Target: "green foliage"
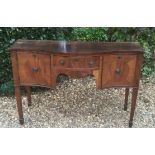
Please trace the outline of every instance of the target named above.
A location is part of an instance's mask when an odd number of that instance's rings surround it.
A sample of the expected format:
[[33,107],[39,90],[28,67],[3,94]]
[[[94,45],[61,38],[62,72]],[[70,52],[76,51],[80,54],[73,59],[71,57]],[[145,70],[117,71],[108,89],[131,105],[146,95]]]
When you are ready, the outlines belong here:
[[102,28],[98,27],[100,28],[74,28],[72,32],[72,38],[73,40],[94,41],[133,41],[140,42],[144,49],[144,65],[142,70],[142,74],[145,76],[150,76],[154,71],[155,73],[155,64],[153,63],[152,56],[153,52],[155,48],[155,28],[137,28],[131,27],[133,28],[129,28],[123,27],[125,28]]
[[7,95],[12,94],[14,93],[13,82],[12,80],[4,83],[3,82],[0,88],[0,92],[3,94]]
[[12,44],[18,39],[37,39],[44,40],[42,39],[51,40],[68,40],[69,35],[70,37],[70,30],[71,32],[72,28],[16,28],[12,27],[14,28],[0,28],[0,94],[3,93],[1,94],[11,93],[13,88],[12,77],[12,71],[11,67],[10,56],[8,52],[7,53],[7,48]]
[[108,33],[108,28],[94,28],[88,27],[86,28],[74,28],[72,32],[72,38],[70,39],[74,40],[89,41],[108,41],[108,35],[107,31]]
[[12,71],[11,67],[10,56],[8,52],[7,53],[7,48],[12,44],[18,39],[24,39],[57,40],[72,40],[93,41],[137,41],[141,43],[145,50],[144,53],[144,65],[142,71],[143,75],[145,76],[149,76],[153,73],[155,72],[155,64],[152,59],[152,54],[155,48],[155,28],[125,28],[127,27],[121,28],[117,28],[111,27],[113,28],[97,27],[85,27],[79,28],[81,27],[75,28],[68,27],[63,28],[59,28],[55,27],[51,28],[45,27],[47,28],[34,28],[36,27],[30,28],[16,28],[12,27],[14,28],[0,28],[0,94],[12,94],[13,92]]

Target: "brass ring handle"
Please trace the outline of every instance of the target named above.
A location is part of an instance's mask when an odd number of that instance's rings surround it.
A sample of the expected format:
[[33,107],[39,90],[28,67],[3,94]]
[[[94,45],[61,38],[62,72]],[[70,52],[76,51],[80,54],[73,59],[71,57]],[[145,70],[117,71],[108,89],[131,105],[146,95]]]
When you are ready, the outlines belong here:
[[39,69],[37,67],[33,67],[32,70],[32,72],[38,72]]
[[66,64],[65,63],[64,59],[60,59],[59,63],[62,65]]
[[121,71],[118,67],[115,71],[116,74],[120,74]]

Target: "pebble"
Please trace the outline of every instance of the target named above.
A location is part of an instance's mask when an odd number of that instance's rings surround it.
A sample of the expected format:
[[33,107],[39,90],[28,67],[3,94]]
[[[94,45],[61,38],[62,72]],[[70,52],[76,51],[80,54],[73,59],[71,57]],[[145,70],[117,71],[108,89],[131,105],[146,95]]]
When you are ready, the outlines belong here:
[[[24,95],[22,98],[23,104],[23,108],[25,123],[22,127],[18,122],[18,116],[16,108],[16,102],[15,97],[10,97],[0,96],[0,127],[3,128],[53,128],[105,128],[127,128],[129,119],[131,100],[131,93],[129,99],[129,106],[127,111],[123,111],[124,95],[124,89],[109,89],[97,90],[95,80],[93,77],[89,77],[77,79],[67,79],[62,77],[57,86],[56,89],[50,89],[45,91],[32,93],[32,106],[30,107],[27,106],[27,99]],[[140,84],[139,93],[137,101],[137,107],[135,112],[134,123],[133,127],[138,128],[155,128],[155,86],[154,82],[155,80],[155,76],[151,79],[141,79]]]

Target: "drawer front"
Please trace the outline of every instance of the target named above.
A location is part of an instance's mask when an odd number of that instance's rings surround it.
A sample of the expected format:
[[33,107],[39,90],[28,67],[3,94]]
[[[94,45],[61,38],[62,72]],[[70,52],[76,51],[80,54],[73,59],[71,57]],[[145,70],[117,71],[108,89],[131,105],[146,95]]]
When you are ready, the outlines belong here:
[[50,61],[50,55],[39,54],[22,52],[20,53],[18,53],[18,66],[20,79],[20,83],[23,84],[27,84],[42,85],[49,86],[51,85],[51,81],[50,74],[51,76]]
[[98,70],[100,62],[100,57],[98,56],[72,56],[65,57],[55,56],[54,59],[54,66],[58,67],[59,68],[76,68],[74,69],[79,68],[89,68],[92,69],[90,68],[94,69],[97,68]]
[[127,55],[120,54],[116,55],[105,55],[103,58],[103,64],[102,81],[102,87],[105,88],[103,87],[122,86],[134,86],[135,84],[135,80],[136,72],[135,74],[136,68],[137,56],[135,55]]

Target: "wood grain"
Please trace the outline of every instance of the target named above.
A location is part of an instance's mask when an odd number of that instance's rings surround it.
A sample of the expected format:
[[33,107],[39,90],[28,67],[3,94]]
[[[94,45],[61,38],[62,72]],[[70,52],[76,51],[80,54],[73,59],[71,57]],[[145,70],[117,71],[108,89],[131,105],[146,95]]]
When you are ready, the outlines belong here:
[[130,55],[116,54],[110,55],[106,54],[103,59],[103,65],[102,82],[102,88],[107,87],[117,86],[121,85],[122,86],[129,85],[134,86],[136,83],[135,79],[136,63],[137,59],[137,55]]
[[71,54],[75,54],[77,55],[78,53],[85,54],[91,54],[95,53],[95,54],[99,53],[100,54],[104,52],[105,53],[116,52],[114,53],[120,52],[127,53],[125,52],[136,53],[143,53],[143,49],[138,42],[103,42],[95,41],[97,42],[75,41],[59,41],[41,40],[18,40],[7,50],[12,51],[16,50],[25,51],[43,51],[53,53],[59,54],[57,53],[62,53],[66,54],[67,53]]
[[50,86],[51,86],[51,80],[50,75],[51,77],[51,72],[50,55],[39,54],[35,54],[24,52],[19,52],[17,53],[18,59],[18,66],[19,70],[20,82],[23,84],[29,83],[36,84],[36,85],[39,84]]
[[21,125],[24,123],[23,113],[22,106],[22,101],[20,88],[20,84],[19,71],[18,64],[17,53],[11,53],[11,59],[12,63],[13,75],[14,83],[15,91],[16,101],[16,105],[19,117],[19,121]]
[[22,125],[24,123],[22,107],[22,102],[21,97],[20,86],[26,86],[28,102],[28,105],[31,105],[31,93],[30,86],[38,86],[51,88],[55,88],[57,84],[57,79],[58,75],[63,74],[67,75],[71,78],[83,78],[89,75],[94,75],[96,82],[96,89],[113,88],[125,88],[125,100],[124,109],[127,110],[128,98],[129,92],[129,88],[133,88],[132,96],[132,100],[130,116],[129,127],[132,127],[133,122],[133,118],[136,105],[136,101],[138,92],[139,82],[141,75],[141,68],[143,60],[143,48],[141,48],[139,43],[129,42],[83,42],[75,41],[71,42],[61,41],[22,40],[18,40],[15,44],[10,47],[13,71],[14,84],[15,88],[15,92],[17,103],[17,108],[19,116],[19,120]]

